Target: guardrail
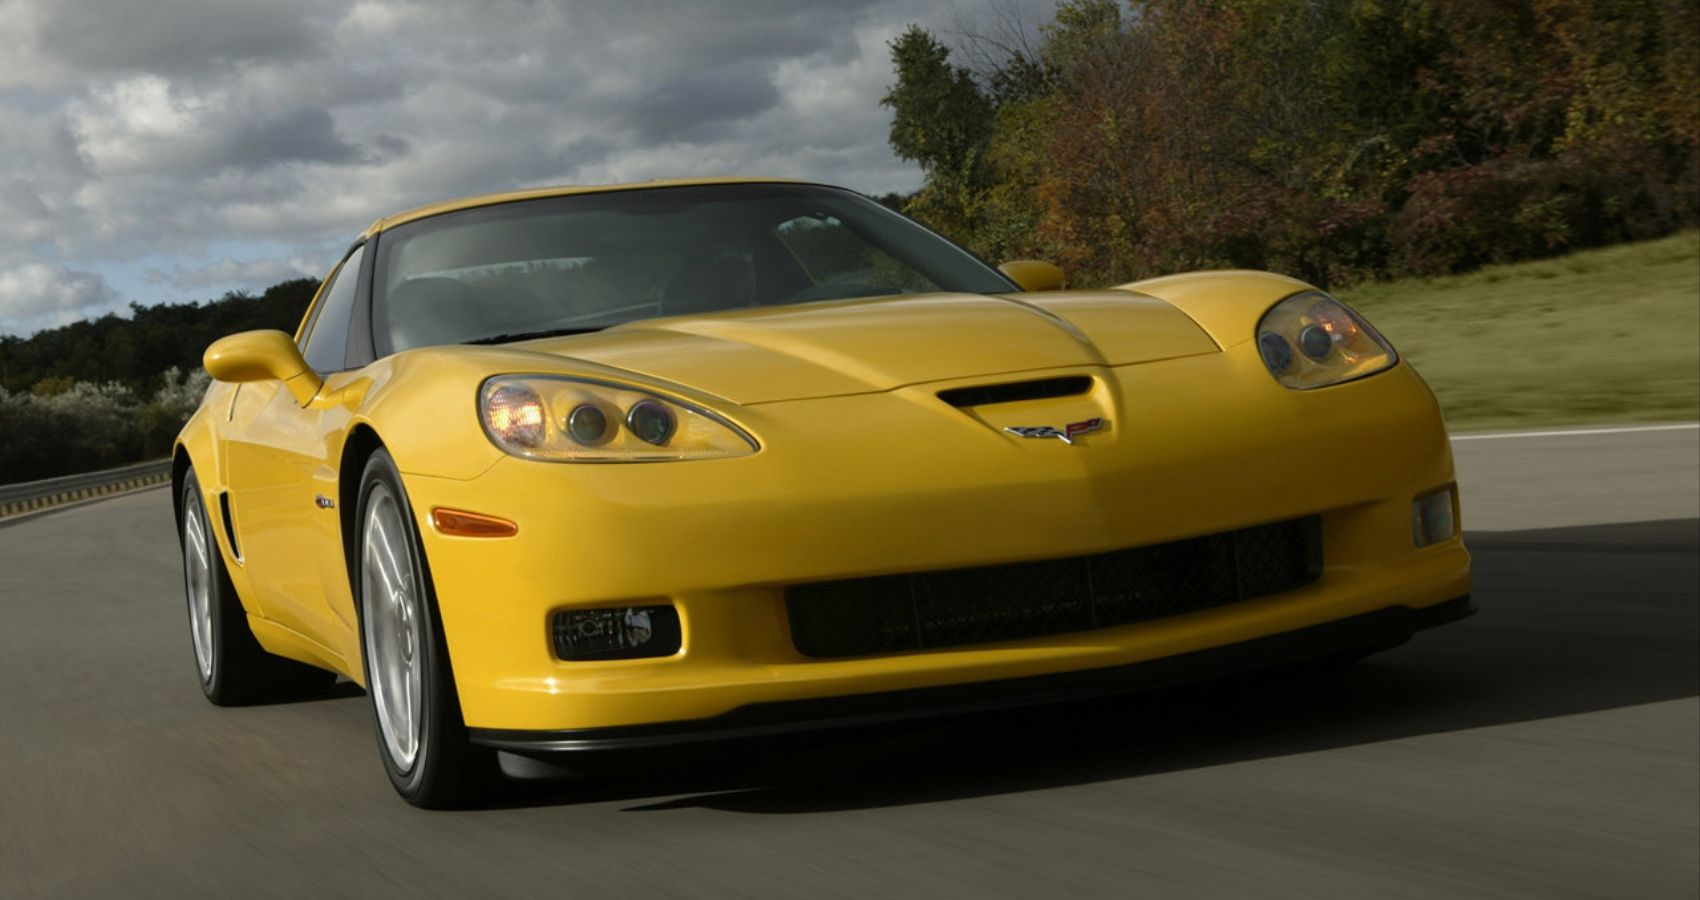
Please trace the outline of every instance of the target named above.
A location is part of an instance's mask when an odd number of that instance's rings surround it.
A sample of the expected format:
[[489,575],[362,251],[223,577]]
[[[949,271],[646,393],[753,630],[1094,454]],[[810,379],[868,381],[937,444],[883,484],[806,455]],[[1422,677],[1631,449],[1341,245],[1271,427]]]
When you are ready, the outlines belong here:
[[0,486],[0,518],[46,508],[76,501],[163,483],[170,479],[171,459],[162,459],[113,469]]

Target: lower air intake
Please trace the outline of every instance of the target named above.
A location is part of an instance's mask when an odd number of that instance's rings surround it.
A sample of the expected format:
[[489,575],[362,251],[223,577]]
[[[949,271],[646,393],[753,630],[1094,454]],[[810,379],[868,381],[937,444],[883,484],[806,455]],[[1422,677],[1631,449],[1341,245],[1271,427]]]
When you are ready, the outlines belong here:
[[1174,542],[1073,558],[799,585],[786,590],[786,600],[794,644],[802,655],[819,658],[845,657],[1007,641],[1128,624],[1196,611],[1301,587],[1321,577],[1322,549],[1319,517],[1314,516]]

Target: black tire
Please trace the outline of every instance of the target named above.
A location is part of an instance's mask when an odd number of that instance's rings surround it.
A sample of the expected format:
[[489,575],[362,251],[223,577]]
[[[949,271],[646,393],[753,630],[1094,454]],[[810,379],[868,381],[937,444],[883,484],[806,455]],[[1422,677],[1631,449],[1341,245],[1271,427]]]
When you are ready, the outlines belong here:
[[[217,527],[208,513],[194,470],[187,471],[179,501],[179,536],[184,555],[185,587],[196,673],[205,697],[216,706],[239,706],[291,701],[323,696],[334,685],[337,676],[332,672],[268,653],[261,647],[250,629],[213,531]],[[205,586],[205,624],[197,626],[197,586]]]
[[[458,808],[483,801],[500,782],[500,771],[494,751],[471,744],[463,719],[429,570],[410,507],[393,459],[381,448],[368,460],[361,478],[355,526],[356,537],[353,580],[359,614],[363,672],[366,676],[368,701],[381,758],[392,785],[401,797],[414,806],[433,809]],[[406,665],[419,665],[419,709],[409,717],[418,724],[408,730],[414,751],[410,759],[392,747],[380,709],[381,685],[374,682],[374,644],[380,639],[376,630],[388,615],[373,605],[382,601],[368,586],[368,544],[375,506],[394,502],[399,520],[385,519],[387,527],[399,527],[398,541],[405,541],[405,564],[411,567],[413,590],[391,595],[389,603],[410,609],[400,628],[416,628]]]

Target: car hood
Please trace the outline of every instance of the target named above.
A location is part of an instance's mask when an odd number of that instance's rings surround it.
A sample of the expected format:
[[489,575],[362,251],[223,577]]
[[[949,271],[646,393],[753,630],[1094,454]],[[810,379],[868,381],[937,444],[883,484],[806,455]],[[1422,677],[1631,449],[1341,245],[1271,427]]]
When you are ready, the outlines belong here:
[[688,386],[743,405],[884,391],[905,385],[1085,365],[1122,365],[1216,352],[1219,347],[1189,317],[1160,300],[1123,291],[1007,296],[940,294],[824,302],[645,320],[591,334],[515,343],[513,349],[588,361]]

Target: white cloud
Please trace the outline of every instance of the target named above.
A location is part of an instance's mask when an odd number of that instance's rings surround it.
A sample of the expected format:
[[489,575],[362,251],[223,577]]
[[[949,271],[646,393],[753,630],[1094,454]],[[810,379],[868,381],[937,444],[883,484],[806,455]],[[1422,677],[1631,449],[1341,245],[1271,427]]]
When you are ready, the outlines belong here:
[[97,273],[70,270],[59,266],[36,263],[0,271],[0,333],[22,334],[79,320],[95,312],[106,310],[118,302],[118,296]]

